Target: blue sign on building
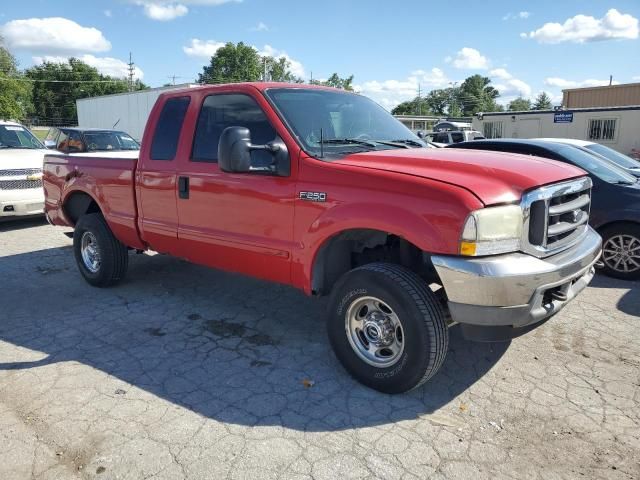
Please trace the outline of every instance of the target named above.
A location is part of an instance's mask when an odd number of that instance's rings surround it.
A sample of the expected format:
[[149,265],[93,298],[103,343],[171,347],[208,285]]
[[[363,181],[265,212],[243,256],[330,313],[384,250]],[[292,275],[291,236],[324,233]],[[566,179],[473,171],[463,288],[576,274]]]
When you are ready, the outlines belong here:
[[556,112],[554,115],[554,123],[572,123],[573,121],[573,112]]

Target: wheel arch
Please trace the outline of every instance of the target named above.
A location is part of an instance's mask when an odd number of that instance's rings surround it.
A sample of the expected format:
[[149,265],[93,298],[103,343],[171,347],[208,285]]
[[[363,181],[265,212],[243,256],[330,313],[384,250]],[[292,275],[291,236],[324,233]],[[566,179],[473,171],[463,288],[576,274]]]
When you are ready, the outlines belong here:
[[67,195],[63,203],[62,208],[67,219],[73,226],[75,226],[79,218],[83,215],[90,213],[103,213],[103,212],[97,201],[87,192],[80,190],[75,190]]

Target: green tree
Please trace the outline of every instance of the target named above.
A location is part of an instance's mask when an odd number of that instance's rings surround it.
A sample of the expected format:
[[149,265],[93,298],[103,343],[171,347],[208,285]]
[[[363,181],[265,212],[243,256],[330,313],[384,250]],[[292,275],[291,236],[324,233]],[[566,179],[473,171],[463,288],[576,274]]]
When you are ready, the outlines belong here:
[[547,94],[547,93],[543,91],[536,98],[533,105],[533,110],[548,110],[552,109],[552,105],[551,98]]
[[352,76],[341,78],[337,73],[333,73],[327,80],[323,81],[315,80],[311,80],[310,84],[326,86],[345,90],[349,91],[353,91],[352,83],[354,78],[353,74]]
[[[128,80],[122,79],[117,79],[100,74],[97,69],[75,58],[70,58],[67,62],[61,63],[46,62],[26,70],[24,75],[33,83],[32,92],[34,114],[40,123],[57,124],[77,124],[76,99],[125,92],[129,90]],[[148,88],[145,84],[138,80],[134,83],[134,89],[138,90]]]
[[229,41],[225,46],[217,50],[215,54],[211,57],[209,65],[203,66],[203,72],[199,74],[198,83],[214,84],[240,82],[254,82],[266,79],[279,82],[302,83],[302,79],[296,77],[290,70],[291,62],[284,57],[261,56],[255,48],[242,42],[235,44]]
[[256,49],[239,41],[238,45],[229,41],[225,46],[217,50],[215,54],[211,57],[209,65],[203,67],[203,71],[199,76],[198,83],[216,84],[221,83],[244,82],[259,81],[262,77],[264,72],[261,58]]
[[459,99],[463,115],[468,116],[472,116],[479,112],[488,112],[499,111],[501,107],[497,104],[496,100],[499,96],[499,91],[490,85],[491,81],[489,78],[476,74],[466,79],[459,88]]
[[32,112],[31,95],[31,87],[29,83],[24,81],[19,75],[18,64],[14,56],[0,43],[0,119],[10,119],[23,121]]
[[509,111],[527,111],[531,110],[531,101],[522,97],[518,97],[509,103],[508,108]]
[[290,70],[291,62],[284,57],[275,58],[270,56],[262,57],[263,69],[266,69],[269,80],[276,82],[299,83],[303,83],[303,79],[295,76]]
[[425,97],[416,97],[412,100],[406,101],[401,103],[394,108],[391,113],[394,115],[428,115],[432,113]]

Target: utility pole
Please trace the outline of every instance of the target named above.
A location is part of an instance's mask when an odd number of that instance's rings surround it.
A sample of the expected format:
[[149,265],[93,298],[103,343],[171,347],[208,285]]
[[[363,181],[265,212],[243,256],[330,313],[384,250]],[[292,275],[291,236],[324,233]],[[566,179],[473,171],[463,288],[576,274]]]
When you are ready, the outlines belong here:
[[132,54],[131,51],[129,56],[128,71],[128,83],[129,91],[133,91],[134,89],[135,64],[133,62],[132,58]]
[[418,87],[417,106],[417,115],[421,115],[421,85],[419,82]]
[[609,86],[612,86],[613,79],[613,75],[610,75],[610,79]]

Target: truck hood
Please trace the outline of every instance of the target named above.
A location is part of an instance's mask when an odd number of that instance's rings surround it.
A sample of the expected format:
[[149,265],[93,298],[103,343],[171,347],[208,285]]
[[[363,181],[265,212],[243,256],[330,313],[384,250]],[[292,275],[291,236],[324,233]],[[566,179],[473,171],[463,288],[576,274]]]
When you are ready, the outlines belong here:
[[547,184],[555,183],[586,175],[584,171],[571,165],[551,160],[525,155],[487,151],[456,149],[422,149],[389,150],[351,154],[333,162],[336,163],[375,170],[405,174],[434,180],[456,185],[466,189],[473,193],[486,205],[515,202],[520,200],[525,191]]
[[4,149],[0,149],[0,170],[31,169],[40,168],[42,170],[44,155],[53,153],[49,150],[43,149]]

